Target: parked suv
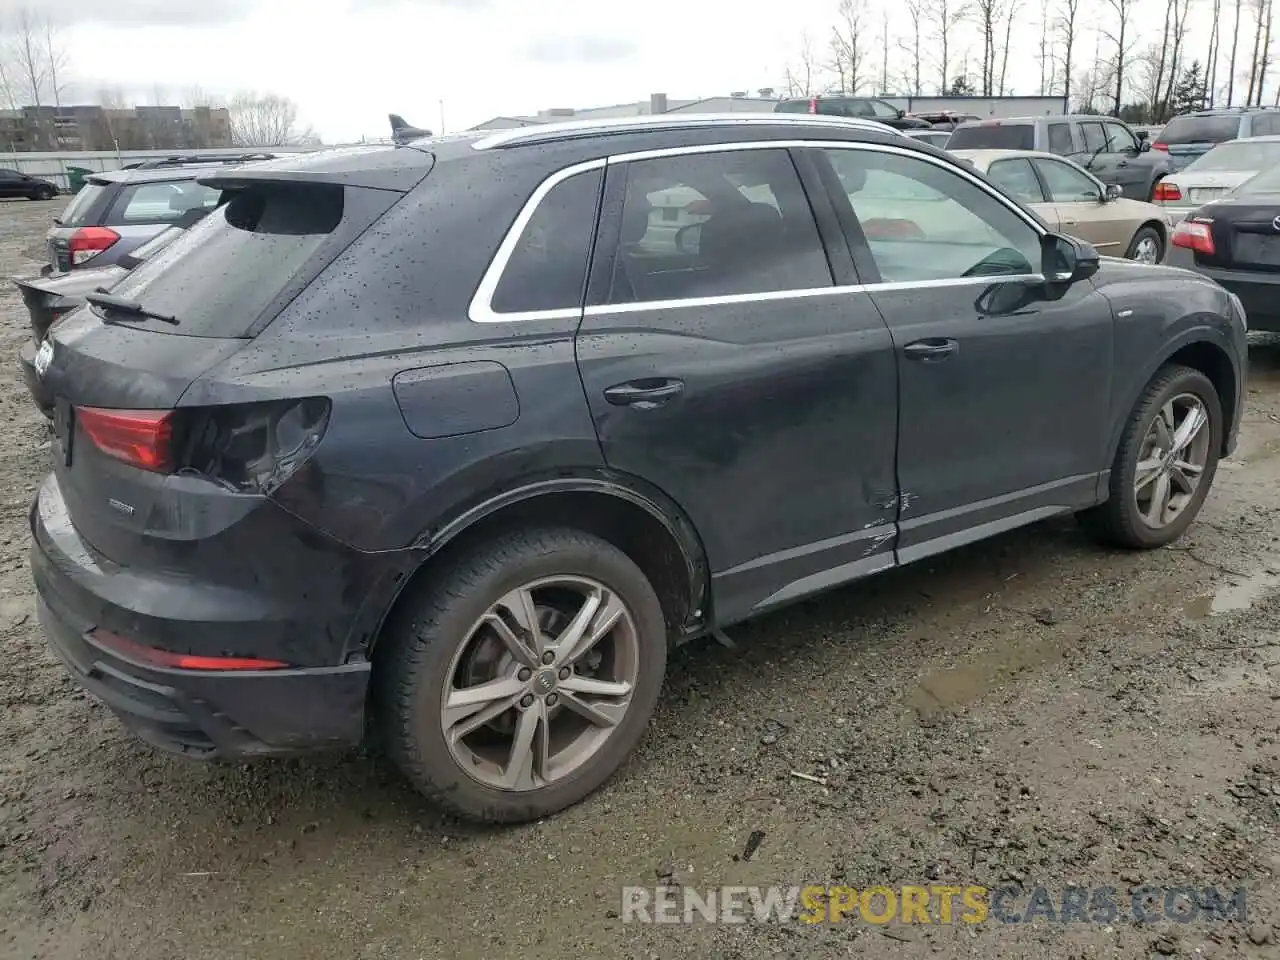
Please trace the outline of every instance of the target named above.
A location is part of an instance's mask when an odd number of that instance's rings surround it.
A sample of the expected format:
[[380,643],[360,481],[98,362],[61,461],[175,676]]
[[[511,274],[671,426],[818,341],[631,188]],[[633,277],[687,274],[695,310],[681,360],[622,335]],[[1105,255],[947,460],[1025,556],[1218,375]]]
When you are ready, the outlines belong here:
[[144,161],[125,169],[90,175],[46,235],[50,260],[43,273],[64,272],[88,266],[99,267],[112,265],[192,211],[210,210],[218,204],[218,191],[197,182],[197,177],[226,166],[271,158],[271,154],[260,153],[248,154],[240,153],[217,156],[184,156]]
[[997,149],[1048,152],[1071,159],[1103,182],[1120,186],[1126,198],[1149,202],[1153,200],[1155,184],[1174,170],[1168,154],[1153,149],[1143,134],[1135,134],[1123,121],[1110,117],[1079,115],[986,120],[962,124],[954,131],[947,150]]
[[1169,154],[1174,171],[1180,171],[1220,143],[1237,139],[1280,134],[1280,110],[1268,107],[1238,107],[1199,111],[1174,117],[1161,130],[1153,145],[1154,149]]
[[[731,115],[580,122],[299,155],[205,176],[228,201],[110,290],[51,326],[36,367],[54,402],[52,468],[30,511],[39,620],[72,674],[150,742],[190,756],[257,756],[355,744],[369,732],[424,794],[463,815],[502,822],[544,817],[584,798],[616,771],[643,735],[656,707],[670,643],[722,630],[768,609],[1043,518],[1072,512],[1100,539],[1138,549],[1169,544],[1192,523],[1238,430],[1246,352],[1243,314],[1231,293],[1191,273],[1100,258],[1089,245],[1060,235],[966,164],[877,124],[806,115]],[[664,203],[682,194],[695,211],[674,231]]]
[[903,110],[883,100],[876,98],[837,96],[824,96],[784,100],[775,105],[775,112],[786,113],[804,113],[874,120],[897,129],[929,129],[933,126],[929,121],[910,116]]

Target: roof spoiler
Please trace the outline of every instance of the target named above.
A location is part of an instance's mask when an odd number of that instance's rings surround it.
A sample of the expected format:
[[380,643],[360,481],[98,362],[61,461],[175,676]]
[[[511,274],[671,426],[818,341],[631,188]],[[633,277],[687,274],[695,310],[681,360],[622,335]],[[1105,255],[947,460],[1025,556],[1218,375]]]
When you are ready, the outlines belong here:
[[414,127],[406,122],[403,117],[392,112],[389,116],[393,141],[398,144],[406,144],[414,140],[433,136],[432,131],[427,129]]

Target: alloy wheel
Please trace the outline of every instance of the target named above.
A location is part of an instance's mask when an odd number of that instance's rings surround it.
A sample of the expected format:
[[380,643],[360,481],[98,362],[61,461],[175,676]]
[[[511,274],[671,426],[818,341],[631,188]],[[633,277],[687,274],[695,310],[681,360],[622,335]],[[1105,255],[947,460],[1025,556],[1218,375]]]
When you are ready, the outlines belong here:
[[1195,497],[1207,464],[1212,436],[1207,408],[1200,397],[1184,392],[1172,398],[1160,408],[1146,432],[1135,472],[1133,491],[1142,521],[1150,528],[1161,529],[1173,523]]
[[491,788],[519,792],[539,789],[570,775],[600,751],[627,714],[639,672],[639,647],[634,617],[620,597],[600,582],[579,575],[539,579],[511,591],[492,604],[461,642],[447,670],[440,717],[443,735],[454,760],[468,776]]
[[1158,264],[1159,256],[1159,243],[1154,237],[1146,236],[1141,238],[1135,248],[1132,259],[1137,262],[1150,265]]

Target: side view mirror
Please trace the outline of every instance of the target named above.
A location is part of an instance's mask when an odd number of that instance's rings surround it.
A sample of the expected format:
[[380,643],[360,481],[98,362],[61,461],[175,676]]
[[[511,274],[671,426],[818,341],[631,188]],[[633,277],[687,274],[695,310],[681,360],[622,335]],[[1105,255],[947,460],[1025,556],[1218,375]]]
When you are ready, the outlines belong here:
[[1144,133],[1140,135],[1139,150],[1142,153],[1150,152],[1152,148],[1151,144]]
[[906,117],[906,110],[899,108],[897,108],[897,117],[900,119]]
[[1046,283],[1053,285],[1069,285],[1091,277],[1098,272],[1100,265],[1099,255],[1094,247],[1086,242],[1065,235],[1052,233],[1044,236],[1042,243],[1043,273]]
[[1106,186],[1104,202],[1109,202],[1117,200],[1123,197],[1123,188],[1117,184],[1110,184]]

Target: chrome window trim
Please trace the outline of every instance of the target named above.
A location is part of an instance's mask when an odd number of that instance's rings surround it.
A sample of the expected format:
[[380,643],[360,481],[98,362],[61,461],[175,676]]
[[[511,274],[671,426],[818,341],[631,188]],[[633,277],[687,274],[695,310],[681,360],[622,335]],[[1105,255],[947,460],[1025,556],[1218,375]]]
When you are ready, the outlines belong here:
[[846,285],[624,304],[503,313],[492,310],[492,298],[517,244],[540,204],[555,186],[575,175],[605,167],[642,160],[730,151],[774,149],[850,149],[896,154],[926,162],[962,176],[1023,220],[1041,238],[1048,232],[1040,223],[979,177],[948,160],[889,144],[876,144],[851,141],[805,140],[768,140],[682,146],[617,154],[575,164],[550,175],[537,187],[509,229],[476,290],[467,312],[470,321],[480,323],[508,323],[535,320],[565,320],[579,317],[762,301],[788,300],[815,296],[967,285],[980,282],[1045,281],[1041,274],[961,278]]

